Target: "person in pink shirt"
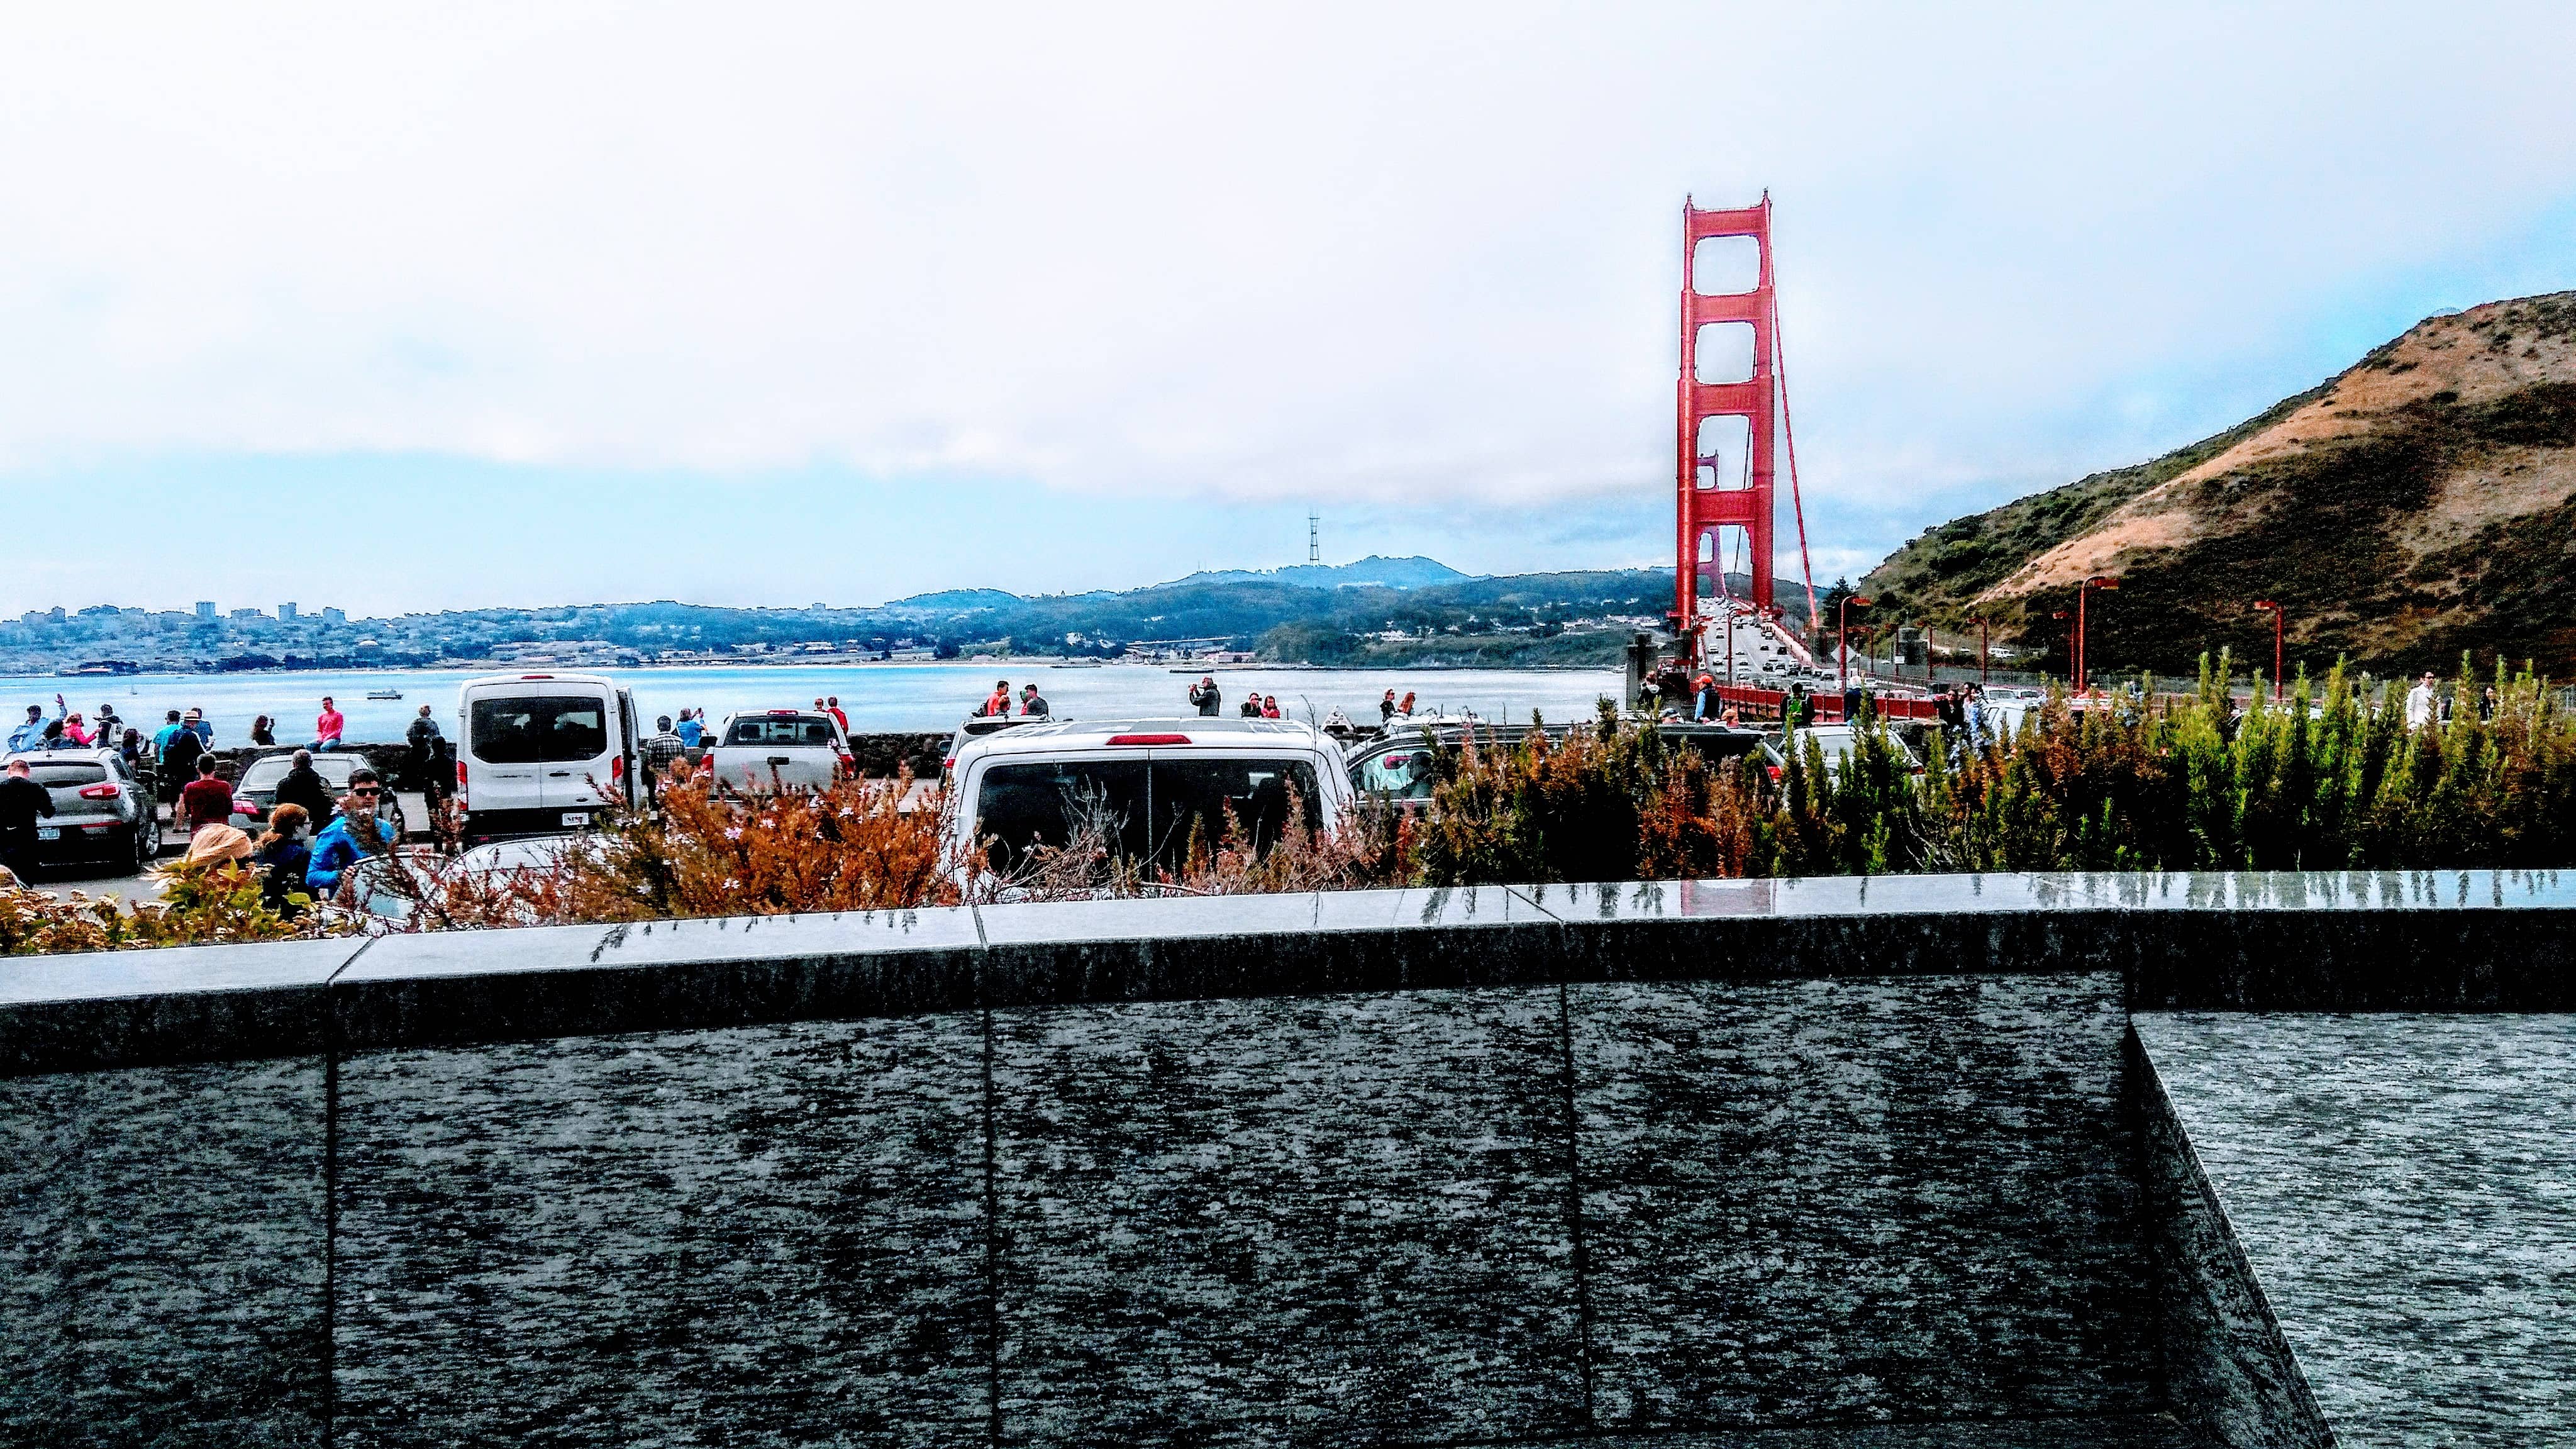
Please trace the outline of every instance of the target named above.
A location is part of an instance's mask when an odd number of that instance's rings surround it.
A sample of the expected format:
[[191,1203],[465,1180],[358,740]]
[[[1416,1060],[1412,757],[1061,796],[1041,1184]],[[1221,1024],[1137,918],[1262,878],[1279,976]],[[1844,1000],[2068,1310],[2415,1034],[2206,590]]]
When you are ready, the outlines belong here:
[[345,729],[344,717],[336,708],[333,698],[325,695],[321,702],[322,708],[316,719],[316,739],[311,748],[318,752],[338,749]]

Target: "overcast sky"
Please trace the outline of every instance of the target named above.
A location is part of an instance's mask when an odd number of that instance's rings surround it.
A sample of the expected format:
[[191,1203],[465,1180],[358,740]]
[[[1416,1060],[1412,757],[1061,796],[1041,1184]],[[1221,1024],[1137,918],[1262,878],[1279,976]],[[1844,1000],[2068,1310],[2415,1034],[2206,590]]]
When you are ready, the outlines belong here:
[[867,603],[935,587],[1126,588],[1205,567],[1300,563],[1312,506],[1330,559],[1418,551],[1475,572],[1668,563],[1679,207],[1775,198],[1785,342],[1817,570],[1856,573],[1926,525],[2203,436],[2323,377],[2433,310],[2576,285],[2576,7],[2391,5],[2074,7],[1530,6],[701,7],[194,7],[100,23],[96,6],[18,10],[0,54],[0,606],[298,602],[367,611],[671,597],[713,603]]

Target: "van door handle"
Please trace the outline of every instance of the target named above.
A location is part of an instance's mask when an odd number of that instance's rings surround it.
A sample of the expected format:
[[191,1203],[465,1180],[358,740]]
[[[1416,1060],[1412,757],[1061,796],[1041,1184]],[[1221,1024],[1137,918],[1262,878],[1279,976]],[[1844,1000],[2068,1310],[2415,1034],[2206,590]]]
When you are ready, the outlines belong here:
[[569,778],[572,772],[567,770],[547,772],[550,778]]
[[771,756],[766,758],[766,763],[775,766],[782,766],[793,762],[792,757],[784,756]]

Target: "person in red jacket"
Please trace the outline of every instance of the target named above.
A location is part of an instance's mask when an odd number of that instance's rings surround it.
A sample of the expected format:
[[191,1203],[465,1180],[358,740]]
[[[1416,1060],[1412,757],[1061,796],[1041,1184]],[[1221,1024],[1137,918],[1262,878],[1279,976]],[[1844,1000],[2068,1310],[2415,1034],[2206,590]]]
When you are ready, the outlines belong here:
[[182,789],[179,804],[180,820],[190,834],[208,824],[226,824],[233,808],[233,792],[230,784],[216,775],[217,761],[212,755],[201,755],[196,762],[197,778]]
[[322,707],[316,719],[316,739],[311,748],[317,752],[335,750],[340,747],[345,728],[344,716],[337,710],[332,698],[327,696],[321,700]]

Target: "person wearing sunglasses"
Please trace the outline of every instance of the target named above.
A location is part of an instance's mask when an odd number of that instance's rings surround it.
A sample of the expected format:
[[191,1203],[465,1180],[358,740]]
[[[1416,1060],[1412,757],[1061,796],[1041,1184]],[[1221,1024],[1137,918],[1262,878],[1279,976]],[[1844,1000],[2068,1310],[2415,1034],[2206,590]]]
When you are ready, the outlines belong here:
[[360,860],[385,854],[392,848],[391,831],[380,825],[377,810],[384,791],[374,771],[362,768],[352,773],[350,792],[339,801],[337,816],[315,837],[305,882],[317,901],[327,901],[336,896],[343,872]]

